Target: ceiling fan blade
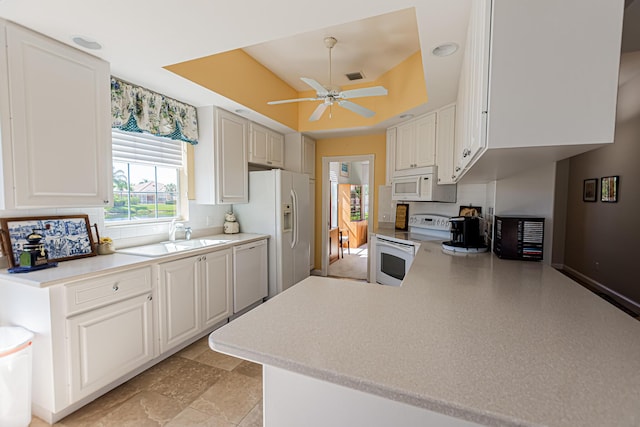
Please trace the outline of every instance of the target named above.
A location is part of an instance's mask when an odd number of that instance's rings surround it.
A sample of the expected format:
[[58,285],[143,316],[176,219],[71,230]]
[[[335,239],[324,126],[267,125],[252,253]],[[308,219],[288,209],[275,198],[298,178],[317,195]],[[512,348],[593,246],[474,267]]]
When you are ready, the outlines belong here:
[[295,99],[291,99],[283,100],[271,101],[267,102],[267,104],[272,105],[288,103],[303,101],[312,101],[319,100],[316,98],[299,98]]
[[328,94],[329,92],[320,83],[313,79],[304,77],[301,77],[301,80],[305,82],[305,83],[313,88],[317,92],[318,96],[324,96]]
[[311,115],[309,119],[309,121],[316,121],[320,119],[329,104],[325,103],[322,103],[318,105],[318,106]]
[[343,99],[364,97],[375,96],[383,96],[389,94],[386,88],[382,86],[376,86],[374,87],[369,87],[343,91],[339,93],[339,97]]
[[375,112],[359,105],[349,101],[343,100],[341,100],[337,102],[341,106],[356,113],[368,118],[374,116]]

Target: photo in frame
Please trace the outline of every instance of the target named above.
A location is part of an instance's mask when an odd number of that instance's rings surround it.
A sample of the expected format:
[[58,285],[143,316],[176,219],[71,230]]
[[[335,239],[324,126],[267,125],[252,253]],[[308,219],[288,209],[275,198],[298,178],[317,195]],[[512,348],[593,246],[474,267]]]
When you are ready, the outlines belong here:
[[48,261],[61,261],[97,255],[89,222],[88,215],[72,215],[68,216],[27,217],[15,218],[0,218],[0,233],[2,237],[2,249],[9,262],[11,268],[18,266],[23,247],[27,242],[27,236],[36,230],[43,236],[42,242],[48,253]]
[[350,163],[348,162],[341,162],[340,165],[340,176],[347,177],[349,177],[350,173]]
[[597,178],[592,178],[590,179],[585,179],[583,183],[583,202],[597,202],[597,182],[598,182]]
[[618,201],[619,185],[619,176],[610,176],[606,177],[601,177],[601,201],[606,202],[613,203]]

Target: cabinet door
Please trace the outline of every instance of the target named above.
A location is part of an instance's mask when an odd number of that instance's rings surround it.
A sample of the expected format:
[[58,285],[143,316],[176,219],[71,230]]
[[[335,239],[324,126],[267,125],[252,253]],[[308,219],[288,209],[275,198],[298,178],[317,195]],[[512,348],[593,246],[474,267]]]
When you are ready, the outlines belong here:
[[88,395],[140,366],[153,358],[153,336],[152,303],[151,293],[145,294],[72,317],[67,320],[67,338],[70,366],[70,400],[74,402]]
[[411,122],[397,127],[396,136],[395,167],[395,171],[404,170],[415,167],[415,157],[416,131],[415,122]]
[[200,276],[200,264],[199,257],[192,257],[164,263],[159,265],[159,318],[160,350],[164,352],[196,334],[200,331]]
[[280,134],[274,132],[270,132],[269,139],[270,143],[268,147],[269,151],[268,164],[273,167],[284,168],[284,136]]
[[217,113],[216,133],[217,155],[215,160],[218,173],[216,185],[217,187],[218,203],[224,204],[239,203],[248,203],[248,171],[247,152],[248,124],[247,120],[218,108]]
[[302,173],[309,175],[311,179],[315,179],[315,146],[316,142],[312,139],[305,135],[302,135]]
[[415,156],[414,167],[418,167],[431,166],[435,164],[435,151],[436,129],[436,114],[432,113],[420,118],[415,121]]
[[395,168],[396,139],[396,133],[397,129],[394,127],[386,130],[386,164],[385,185],[391,185],[391,180],[394,176]]
[[203,328],[206,329],[225,319],[231,315],[232,297],[232,249],[227,249],[206,254],[201,257],[202,284],[203,288],[202,298]]
[[21,208],[33,207],[90,206],[105,206],[111,198],[111,152],[109,76],[109,63],[16,25],[7,24],[7,52],[11,118],[12,122],[12,141],[2,141],[2,144],[11,144],[13,159],[13,197],[6,200],[8,207]]
[[436,153],[437,179],[439,184],[446,184],[454,182],[453,170],[454,166],[455,123],[455,119],[456,109],[455,105],[451,105],[442,109],[437,112]]
[[259,125],[251,124],[250,140],[249,161],[253,163],[264,164],[268,164],[269,154],[269,131],[265,128]]

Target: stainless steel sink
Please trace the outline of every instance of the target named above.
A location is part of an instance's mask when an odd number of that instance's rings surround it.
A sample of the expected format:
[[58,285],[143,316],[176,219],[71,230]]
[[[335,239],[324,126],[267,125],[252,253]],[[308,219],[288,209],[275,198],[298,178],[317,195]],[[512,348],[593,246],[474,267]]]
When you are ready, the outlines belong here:
[[224,239],[211,239],[203,238],[201,239],[167,241],[146,245],[127,248],[117,250],[117,252],[121,253],[151,257],[157,257],[174,253],[214,246],[230,242],[232,240]]

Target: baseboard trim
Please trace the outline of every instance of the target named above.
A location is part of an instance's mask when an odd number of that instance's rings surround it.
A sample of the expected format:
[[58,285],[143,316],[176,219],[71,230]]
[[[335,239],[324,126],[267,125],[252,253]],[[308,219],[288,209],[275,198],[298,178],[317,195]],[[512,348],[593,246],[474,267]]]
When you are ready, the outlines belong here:
[[596,293],[602,293],[615,300],[615,302],[624,307],[625,311],[629,311],[633,313],[634,317],[640,316],[640,304],[636,303],[625,296],[611,289],[599,282],[568,266],[564,265],[559,269],[565,271],[568,275],[572,276]]

